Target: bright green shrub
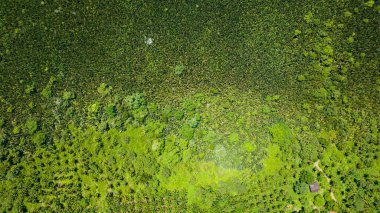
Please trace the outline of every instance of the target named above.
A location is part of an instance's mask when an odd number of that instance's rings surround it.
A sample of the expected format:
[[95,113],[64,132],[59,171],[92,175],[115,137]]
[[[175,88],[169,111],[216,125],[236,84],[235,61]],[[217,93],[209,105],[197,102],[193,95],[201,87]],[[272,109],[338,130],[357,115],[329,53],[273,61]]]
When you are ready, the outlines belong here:
[[38,123],[37,120],[34,119],[34,118],[30,118],[26,121],[25,126],[27,129],[29,134],[32,134],[37,131],[38,127]]

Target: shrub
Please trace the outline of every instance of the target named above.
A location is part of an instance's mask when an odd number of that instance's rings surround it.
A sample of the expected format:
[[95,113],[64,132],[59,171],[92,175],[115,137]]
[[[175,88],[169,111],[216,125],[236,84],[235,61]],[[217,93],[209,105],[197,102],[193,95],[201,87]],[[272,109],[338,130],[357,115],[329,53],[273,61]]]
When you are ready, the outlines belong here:
[[195,114],[193,118],[190,119],[189,124],[192,128],[196,128],[199,124],[201,120],[201,116],[199,114]]
[[313,17],[313,13],[309,11],[304,17],[304,20],[307,22],[305,23],[309,23],[308,24],[312,22]]
[[325,99],[328,97],[328,91],[324,88],[322,87],[320,88],[314,92],[314,97],[318,98]]
[[41,93],[41,94],[44,98],[48,98],[51,97],[52,93],[51,88],[49,85],[43,89]]
[[185,139],[190,140],[193,138],[194,134],[194,129],[189,125],[184,125],[180,130],[181,135],[185,138]]
[[107,95],[108,94],[109,94],[112,89],[112,87],[107,85],[108,84],[102,83],[101,83],[99,87],[97,89],[98,93],[102,95],[103,96]]
[[65,91],[63,93],[63,100],[67,100],[74,99],[75,98],[75,94],[71,92]]
[[185,66],[182,64],[178,64],[180,65],[176,65],[174,69],[174,73],[177,75],[179,75],[183,74],[184,70],[185,70]]
[[38,127],[38,123],[35,119],[31,118],[29,118],[26,123],[25,125],[27,129],[29,134],[32,134],[37,131]]
[[334,52],[333,48],[329,45],[325,46],[323,50],[326,55],[332,56]]
[[305,81],[306,79],[307,78],[303,75],[299,75],[297,78],[298,81]]
[[229,141],[233,143],[237,143],[239,140],[239,134],[237,133],[233,133],[229,135]]
[[31,85],[27,85],[25,91],[26,94],[31,94],[35,92],[36,90],[35,85],[33,84]]
[[301,182],[297,182],[294,186],[293,188],[294,192],[296,192],[298,194],[305,194],[309,192],[309,185],[303,182],[299,183]]
[[105,109],[106,115],[110,118],[111,118],[115,117],[116,113],[115,105],[111,104],[109,104]]
[[311,184],[314,180],[314,178],[313,173],[310,172],[306,170],[302,170],[300,174],[299,180],[301,180],[299,181],[307,184]]
[[36,132],[32,137],[32,141],[36,146],[40,146],[44,144],[46,139],[46,138],[45,134],[40,131]]
[[319,194],[315,196],[314,199],[314,204],[319,207],[323,206],[325,205],[325,201],[323,197],[324,196],[322,196]]
[[141,107],[142,106],[146,106],[146,103],[144,95],[140,93],[136,93],[132,95],[131,95],[126,98],[127,105],[132,109],[137,109]]

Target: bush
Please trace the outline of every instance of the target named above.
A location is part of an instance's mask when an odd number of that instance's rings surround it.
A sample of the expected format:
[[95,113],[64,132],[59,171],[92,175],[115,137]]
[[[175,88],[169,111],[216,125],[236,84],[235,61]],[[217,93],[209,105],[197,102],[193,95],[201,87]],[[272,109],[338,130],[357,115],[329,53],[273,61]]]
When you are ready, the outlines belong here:
[[101,83],[99,87],[97,89],[98,93],[102,95],[103,96],[105,96],[110,93],[111,89],[113,88],[104,83]]
[[177,75],[179,75],[183,74],[184,70],[185,70],[185,66],[182,64],[178,64],[180,65],[176,65],[174,69],[174,73]]
[[314,204],[319,207],[323,206],[325,205],[325,201],[323,197],[319,194],[315,196],[314,199]]
[[75,98],[75,94],[71,92],[67,91],[64,91],[63,94],[63,100],[70,100]]
[[140,93],[136,93],[132,95],[131,95],[126,98],[127,106],[131,108],[132,109],[137,109],[141,107],[142,106],[146,106],[146,103],[144,95]]
[[32,137],[32,141],[36,146],[40,146],[44,144],[46,139],[46,138],[45,134],[40,131],[36,132]]
[[299,181],[307,184],[311,184],[314,180],[314,176],[313,173],[310,172],[306,170],[302,170],[300,174]]
[[294,186],[293,190],[298,194],[305,194],[309,192],[309,185],[303,182],[297,182]]
[[189,140],[193,138],[194,134],[194,129],[189,125],[184,125],[180,130],[181,135],[186,139]]
[[31,118],[29,118],[26,123],[25,125],[27,129],[29,134],[32,134],[37,131],[38,127],[38,123],[35,119]]

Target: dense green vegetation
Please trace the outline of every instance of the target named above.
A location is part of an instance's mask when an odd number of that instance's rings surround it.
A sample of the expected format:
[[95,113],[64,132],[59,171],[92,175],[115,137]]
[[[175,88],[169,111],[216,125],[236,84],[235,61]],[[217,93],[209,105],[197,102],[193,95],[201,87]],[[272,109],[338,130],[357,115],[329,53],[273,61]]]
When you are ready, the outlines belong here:
[[[0,2],[0,33],[0,212],[314,212],[374,212],[378,210],[380,195],[380,162],[379,158],[380,126],[380,69],[379,65],[380,5],[374,1],[322,1],[317,4],[313,1],[226,1],[222,0],[169,2],[165,1],[87,1],[74,3],[62,1],[7,1]],[[309,186],[318,182],[319,192],[311,192]]]

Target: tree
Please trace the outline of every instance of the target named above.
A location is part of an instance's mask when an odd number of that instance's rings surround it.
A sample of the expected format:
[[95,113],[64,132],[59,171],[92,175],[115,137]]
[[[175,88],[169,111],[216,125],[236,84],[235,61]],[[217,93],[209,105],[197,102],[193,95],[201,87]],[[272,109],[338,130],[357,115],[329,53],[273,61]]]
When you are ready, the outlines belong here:
[[309,185],[303,182],[297,182],[294,186],[294,191],[298,194],[305,194],[309,192]]
[[310,172],[306,170],[302,170],[300,174],[300,179],[299,177],[300,182],[308,184],[312,183],[314,181],[314,177],[313,173]]
[[359,212],[363,211],[365,207],[365,203],[363,199],[359,197],[355,197],[354,202],[355,209],[358,213]]
[[324,206],[325,202],[324,198],[319,194],[315,196],[314,199],[314,204],[319,207],[322,206]]

